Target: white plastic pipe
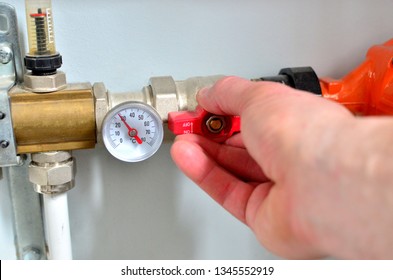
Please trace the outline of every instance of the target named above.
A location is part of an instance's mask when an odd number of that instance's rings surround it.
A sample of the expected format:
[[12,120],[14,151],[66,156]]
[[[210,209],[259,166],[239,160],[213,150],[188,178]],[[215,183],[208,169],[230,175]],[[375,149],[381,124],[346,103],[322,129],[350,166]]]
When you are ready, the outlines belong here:
[[72,260],[72,246],[71,241],[69,221],[68,205],[67,192],[62,194],[52,195],[43,195],[44,200],[43,201],[45,225],[46,233],[45,232],[48,248],[48,259],[55,260]]

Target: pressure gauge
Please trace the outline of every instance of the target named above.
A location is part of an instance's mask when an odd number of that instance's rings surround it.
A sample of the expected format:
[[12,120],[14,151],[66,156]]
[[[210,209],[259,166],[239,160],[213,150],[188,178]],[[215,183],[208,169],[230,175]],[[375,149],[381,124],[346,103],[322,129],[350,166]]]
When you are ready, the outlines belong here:
[[162,120],[154,108],[144,103],[136,102],[125,102],[111,109],[107,114],[103,121],[102,128],[103,142],[108,151],[115,157],[120,160],[127,162],[138,162],[146,159],[150,157],[158,150],[162,143],[163,137],[163,127]]

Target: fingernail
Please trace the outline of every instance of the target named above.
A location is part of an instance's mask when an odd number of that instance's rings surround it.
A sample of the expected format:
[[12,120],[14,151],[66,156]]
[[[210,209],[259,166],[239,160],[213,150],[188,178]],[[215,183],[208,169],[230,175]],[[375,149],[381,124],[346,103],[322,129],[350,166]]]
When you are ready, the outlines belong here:
[[208,93],[209,89],[210,88],[206,87],[201,89],[197,92],[197,97],[196,95],[197,101],[202,95],[206,95]]

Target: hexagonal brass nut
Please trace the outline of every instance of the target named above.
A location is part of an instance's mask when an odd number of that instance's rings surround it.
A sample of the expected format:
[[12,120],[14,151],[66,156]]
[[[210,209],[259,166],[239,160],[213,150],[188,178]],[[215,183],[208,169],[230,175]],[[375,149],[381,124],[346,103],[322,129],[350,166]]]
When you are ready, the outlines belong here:
[[64,72],[58,71],[56,74],[44,76],[38,76],[30,74],[25,74],[24,79],[24,86],[26,90],[29,90],[33,92],[40,93],[52,92],[64,89],[67,85],[66,80],[66,76]]
[[[97,135],[100,135],[101,131],[102,122],[108,111],[108,93],[103,83],[95,83],[93,86],[93,91],[95,99],[95,103],[96,123]],[[102,137],[97,137],[97,140],[100,141]]]
[[176,84],[172,77],[168,76],[162,77],[152,77],[150,80],[150,85],[152,90],[154,102],[154,106],[157,111],[161,117],[163,121],[167,121],[167,117],[169,112],[173,112],[178,111],[179,105],[178,106],[177,91]]
[[40,166],[33,163],[29,165],[29,177],[30,181],[34,184],[41,185],[58,185],[65,184],[72,181],[75,176],[75,170],[73,160],[71,160],[64,163],[46,166]]

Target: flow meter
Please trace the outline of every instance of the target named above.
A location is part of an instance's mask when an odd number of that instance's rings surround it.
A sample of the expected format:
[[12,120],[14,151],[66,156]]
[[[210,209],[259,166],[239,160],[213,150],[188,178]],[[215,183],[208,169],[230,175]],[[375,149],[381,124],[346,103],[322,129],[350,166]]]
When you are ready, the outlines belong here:
[[62,63],[62,56],[56,51],[54,33],[51,0],[26,0],[26,7],[27,27],[29,42],[29,51],[25,58],[25,65],[28,70],[31,70],[33,75],[42,76],[55,74],[57,69],[61,67]]

